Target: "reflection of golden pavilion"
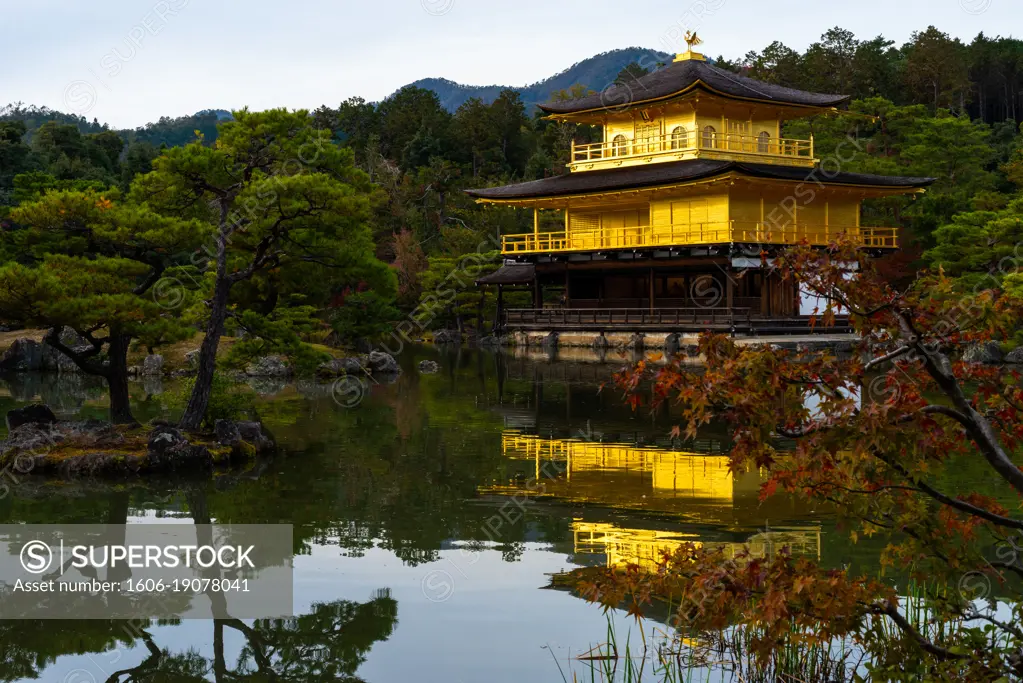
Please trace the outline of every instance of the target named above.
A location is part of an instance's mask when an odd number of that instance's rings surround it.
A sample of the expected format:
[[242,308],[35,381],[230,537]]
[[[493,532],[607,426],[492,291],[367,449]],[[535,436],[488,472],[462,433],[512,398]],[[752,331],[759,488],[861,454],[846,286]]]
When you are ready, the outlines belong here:
[[[636,564],[649,569],[655,568],[665,552],[672,553],[686,542],[709,548],[723,548],[729,558],[748,551],[753,557],[769,557],[785,546],[795,554],[820,556],[820,527],[815,525],[769,529],[764,520],[793,516],[789,501],[770,499],[762,504],[758,497],[761,480],[759,472],[731,473],[728,457],[629,445],[565,439],[546,439],[508,430],[503,436],[503,453],[509,460],[532,463],[529,482],[519,478],[511,483],[484,487],[485,492],[539,498],[551,498],[600,507],[677,515],[680,522],[689,523],[690,532],[638,527],[639,518],[622,525],[574,518],[572,526],[576,554],[605,554],[609,566]],[[736,540],[708,540],[707,535],[738,536]],[[735,529],[763,529],[748,534]],[[653,520],[651,526],[665,526]]]
[[[533,461],[534,482],[528,484],[532,494],[564,497],[581,502],[669,510],[673,508],[670,501],[676,499],[690,504],[698,503],[714,507],[731,507],[737,498],[757,499],[761,475],[756,472],[735,474],[730,471],[728,457],[626,445],[562,439],[544,439],[515,432],[505,432],[502,440],[504,456],[511,459]],[[488,487],[491,492],[525,487],[513,485],[507,487]]]
[[743,542],[702,542],[696,534],[682,534],[656,530],[621,528],[611,524],[586,522],[575,519],[572,524],[576,554],[604,554],[607,558],[607,564],[612,567],[634,564],[649,570],[655,570],[665,555],[675,553],[685,542],[708,549],[722,549],[726,558],[734,559],[744,553],[755,558],[768,558],[784,548],[796,555],[820,556],[820,527],[777,530],[766,530],[755,534]]

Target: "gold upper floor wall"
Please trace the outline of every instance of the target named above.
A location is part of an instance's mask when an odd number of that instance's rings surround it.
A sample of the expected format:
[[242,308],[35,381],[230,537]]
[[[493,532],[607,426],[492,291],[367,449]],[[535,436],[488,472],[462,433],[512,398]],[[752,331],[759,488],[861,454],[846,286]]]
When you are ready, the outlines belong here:
[[840,187],[816,189],[812,197],[795,195],[790,187],[783,184],[745,182],[736,178],[654,191],[611,193],[565,201],[557,219],[560,229],[552,231],[550,222],[543,221],[535,204],[534,233],[502,236],[502,252],[507,255],[518,255],[741,243],[788,245],[804,241],[817,246],[826,246],[845,234],[867,248],[893,249],[898,247],[896,228],[861,225],[861,205],[869,190],[855,191]]
[[602,126],[603,137],[600,142],[585,144],[573,143],[569,168],[574,172],[633,166],[661,162],[701,158],[785,165],[810,168],[817,163],[813,139],[791,139],[781,137],[783,121],[793,114],[783,107],[737,103],[721,98],[700,94],[652,108],[603,113],[595,122]]

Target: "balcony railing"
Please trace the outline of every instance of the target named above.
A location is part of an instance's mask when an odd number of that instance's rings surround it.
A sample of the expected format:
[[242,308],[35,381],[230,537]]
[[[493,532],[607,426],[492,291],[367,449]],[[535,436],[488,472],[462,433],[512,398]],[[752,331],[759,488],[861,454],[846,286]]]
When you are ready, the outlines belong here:
[[814,162],[814,139],[805,140],[736,134],[710,133],[702,132],[690,132],[687,136],[663,135],[627,140],[600,142],[580,145],[573,141],[571,157],[572,166],[598,162],[617,161],[659,156],[683,158],[697,156],[702,152],[717,152],[768,158],[778,158]]
[[739,243],[783,245],[794,245],[804,241],[815,246],[827,246],[845,234],[863,247],[893,249],[898,247],[897,229],[888,227],[867,227],[807,224],[776,226],[758,222],[725,221],[708,223],[646,226],[565,232],[532,233],[502,236],[502,253],[509,255],[537,253],[550,253]]

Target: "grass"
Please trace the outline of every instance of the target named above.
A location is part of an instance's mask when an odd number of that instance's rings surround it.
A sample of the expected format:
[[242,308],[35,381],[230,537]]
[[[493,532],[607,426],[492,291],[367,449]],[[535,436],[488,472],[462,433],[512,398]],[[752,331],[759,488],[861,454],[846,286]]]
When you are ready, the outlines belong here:
[[[199,332],[190,338],[182,341],[162,345],[154,349],[154,352],[163,356],[165,371],[171,371],[181,369],[187,369],[189,365],[186,354],[199,349],[205,337],[205,333]],[[147,347],[139,344],[133,344],[128,355],[128,366],[134,365],[141,366],[148,353]],[[223,358],[237,341],[237,338],[225,336],[221,338],[217,353],[218,359]]]

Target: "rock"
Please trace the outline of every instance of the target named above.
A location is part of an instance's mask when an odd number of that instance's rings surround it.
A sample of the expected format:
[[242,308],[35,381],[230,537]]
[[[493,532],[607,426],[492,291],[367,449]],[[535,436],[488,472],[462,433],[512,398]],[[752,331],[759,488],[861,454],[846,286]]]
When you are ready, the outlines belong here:
[[999,343],[990,341],[989,342],[974,344],[968,347],[963,353],[962,358],[964,362],[979,364],[997,364],[1003,362],[1004,356]]
[[458,344],[462,342],[462,334],[456,330],[439,330],[433,334],[433,342],[436,344],[445,344],[449,343]]
[[481,348],[496,348],[502,345],[501,339],[499,337],[491,335],[492,336],[485,336],[479,339],[476,345]]
[[1023,347],[1019,347],[1009,352],[1004,358],[1004,362],[1010,364],[1023,364]]
[[236,425],[242,440],[254,446],[258,453],[266,453],[271,452],[276,449],[276,441],[260,422],[250,421],[238,421]]
[[10,430],[7,439],[0,443],[0,464],[8,465],[13,457],[13,465],[19,472],[26,473],[35,469],[52,468],[52,464],[46,467],[47,458],[53,450],[66,441],[73,441],[76,447],[85,448],[115,448],[124,444],[124,437],[111,424],[98,420],[90,419],[79,422],[56,422],[50,423],[30,422]]
[[338,377],[344,375],[351,375],[363,372],[365,368],[359,358],[350,357],[348,358],[336,358],[319,366],[317,370],[317,374],[323,377]]
[[676,333],[666,336],[664,344],[665,352],[666,356],[671,357],[678,355],[682,351],[681,340],[682,338],[680,334]]
[[38,458],[43,457],[55,446],[63,441],[66,437],[58,428],[56,423],[45,424],[36,422],[30,422],[10,430],[6,439],[0,442],[0,463],[5,471],[9,466],[17,473],[26,474],[35,469],[35,463]]
[[684,348],[685,354],[689,357],[694,358],[700,355],[700,350],[698,344],[687,344]]
[[179,469],[191,471],[213,469],[213,456],[205,446],[192,444],[180,429],[168,426],[157,426],[150,433],[148,443],[148,460],[147,464],[149,468],[162,471],[171,471]]
[[127,369],[127,374],[131,377],[137,377],[141,375],[142,371],[141,366],[129,366]]
[[276,449],[276,443],[273,437],[268,433],[260,422],[248,421],[216,420],[214,429],[217,441],[220,445],[232,447],[237,455],[249,456],[270,453]]
[[141,375],[151,377],[162,376],[163,372],[164,360],[163,356],[158,354],[151,354],[146,357],[143,362]]
[[[40,370],[61,373],[77,373],[81,372],[80,368],[76,365],[72,359],[61,351],[45,343],[42,346],[42,366]],[[91,345],[87,344],[83,345],[69,345],[65,344],[75,352],[82,353],[91,349]]]
[[200,349],[196,349],[185,353],[184,357],[189,367],[194,369],[198,368]]
[[6,418],[7,427],[9,431],[13,430],[25,424],[51,424],[56,422],[57,418],[47,405],[39,404],[33,404],[23,407],[14,409],[8,412]]
[[558,347],[559,335],[557,332],[551,332],[542,340],[541,347],[545,349],[555,349]]
[[634,333],[630,339],[630,340],[626,346],[627,349],[632,350],[638,350],[640,351],[644,349],[644,345],[645,335],[638,333]]
[[89,347],[91,346],[87,339],[78,334],[79,333],[72,328],[65,325],[60,332],[59,339],[62,344],[70,348],[83,347]]
[[608,339],[603,335],[599,335],[593,339],[591,346],[595,351],[606,351],[610,346]]
[[145,472],[172,472],[176,470],[188,473],[211,471],[216,464],[242,457],[248,459],[258,454],[272,452],[277,447],[273,437],[257,422],[217,421],[215,443],[207,436],[194,437],[165,422],[154,422],[149,433],[92,419],[78,422],[26,423],[11,430],[6,440],[0,442],[0,466],[21,474],[50,472],[63,476],[102,475],[124,476]]
[[187,439],[182,431],[172,426],[166,425],[157,425],[150,433],[148,443],[149,452],[163,456],[175,453],[190,445]]
[[219,419],[215,423],[214,433],[218,442],[222,445],[231,446],[241,440],[241,436],[236,422],[231,420]]
[[437,362],[430,360],[421,361],[418,366],[420,373],[425,374],[436,374],[441,369]]
[[36,372],[43,370],[43,348],[40,343],[28,338],[17,338],[0,359],[0,370],[23,372]]
[[374,351],[369,354],[368,363],[369,367],[374,374],[397,374],[401,373],[401,369],[394,357],[389,354],[382,352]]
[[254,377],[290,377],[292,373],[290,368],[285,360],[281,356],[272,355],[260,358],[249,364],[246,369],[245,374]]

